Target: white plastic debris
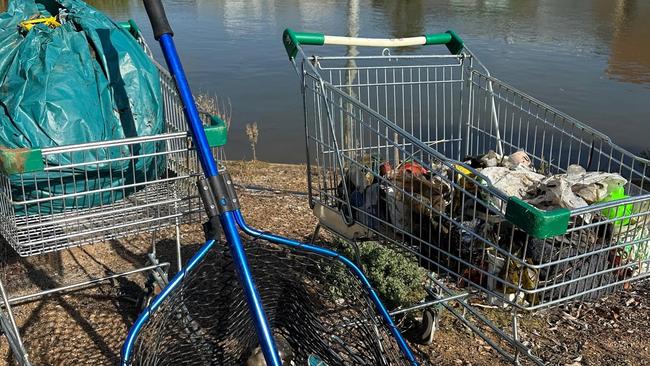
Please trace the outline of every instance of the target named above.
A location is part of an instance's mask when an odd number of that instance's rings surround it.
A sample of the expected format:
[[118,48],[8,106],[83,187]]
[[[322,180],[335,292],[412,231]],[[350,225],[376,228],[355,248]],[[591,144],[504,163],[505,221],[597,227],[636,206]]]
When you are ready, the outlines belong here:
[[498,154],[494,151],[490,150],[490,151],[480,158],[481,163],[486,167],[496,167],[500,165],[503,159],[503,156]]
[[[627,184],[627,180],[618,174],[603,172],[588,172],[579,165],[570,165],[565,174],[558,174],[548,177],[535,172],[530,158],[526,152],[518,151],[509,156],[504,157],[491,151],[480,158],[481,162],[486,168],[481,169],[480,173],[490,181],[493,186],[509,196],[523,199],[541,209],[548,210],[558,208],[576,209],[603,201],[613,191]],[[590,222],[592,217],[585,217],[585,222]],[[497,202],[492,202],[497,206]],[[503,211],[503,207],[498,207]]]
[[520,150],[508,156],[503,156],[491,150],[489,152],[481,157],[480,160],[483,165],[488,168],[493,167],[502,167],[514,169],[515,168],[522,167],[531,170],[533,169],[532,165],[532,161],[529,155],[524,151]]
[[528,202],[540,208],[545,209],[562,208],[575,209],[587,206],[589,205],[585,200],[574,193],[571,183],[563,177],[555,176],[545,179],[542,183],[539,188],[542,194],[532,199],[528,200]]
[[618,174],[614,173],[600,172],[587,172],[584,168],[579,165],[572,165],[567,168],[567,174],[554,176],[557,178],[565,179],[572,187],[573,192],[585,200],[589,204],[599,202],[606,198],[609,192],[613,191],[617,188],[622,187],[627,184],[627,180]]
[[509,156],[509,159],[512,164],[516,166],[522,166],[528,168],[532,168],[532,163],[531,159],[528,154],[524,151],[521,151],[521,150],[514,153]]
[[541,183],[539,188],[542,194],[528,202],[541,208],[548,209],[560,207],[564,208],[573,209],[584,207],[591,204],[602,201],[613,190],[626,184],[627,180],[618,174],[614,173],[600,172],[588,172],[582,167],[578,165],[570,165],[565,174],[558,174],[544,179]]
[[480,170],[480,173],[488,179],[494,187],[500,190],[509,196],[522,199],[528,197],[532,189],[536,188],[545,177],[545,176],[531,171],[521,167],[511,169],[504,167],[490,167]]

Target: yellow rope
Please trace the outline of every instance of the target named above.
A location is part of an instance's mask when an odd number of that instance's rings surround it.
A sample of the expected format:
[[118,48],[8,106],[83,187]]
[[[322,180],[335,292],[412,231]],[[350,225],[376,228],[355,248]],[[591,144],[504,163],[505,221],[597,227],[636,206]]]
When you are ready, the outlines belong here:
[[43,17],[45,18],[41,18],[30,20],[24,21],[19,24],[20,28],[26,31],[30,31],[36,24],[44,24],[49,27],[51,28],[55,28],[61,26],[61,23],[55,18],[57,17]]

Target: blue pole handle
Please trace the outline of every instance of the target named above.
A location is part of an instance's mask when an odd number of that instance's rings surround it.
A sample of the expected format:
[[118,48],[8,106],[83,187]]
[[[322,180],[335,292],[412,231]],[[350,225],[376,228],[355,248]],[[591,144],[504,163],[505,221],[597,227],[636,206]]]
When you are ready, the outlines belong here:
[[161,0],[144,0],[144,6],[150,20],[154,34],[155,39],[159,40],[163,34],[168,34],[173,36],[173,31],[167,19],[164,8],[162,4]]

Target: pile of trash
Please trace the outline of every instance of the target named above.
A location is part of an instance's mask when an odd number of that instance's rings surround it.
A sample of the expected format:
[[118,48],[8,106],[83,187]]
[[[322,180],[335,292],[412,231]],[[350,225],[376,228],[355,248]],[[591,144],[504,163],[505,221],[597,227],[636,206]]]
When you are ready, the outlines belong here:
[[[618,174],[603,172],[588,172],[579,165],[570,165],[567,169],[566,173],[547,176],[536,171],[532,164],[529,156],[522,151],[503,157],[491,151],[480,159],[484,167],[478,167],[477,171],[483,176],[496,188],[505,193],[510,197],[517,197],[543,210],[550,210],[558,208],[576,209],[603,201],[609,197],[612,192],[619,191],[627,184],[627,180]],[[585,221],[590,221],[588,217]]]
[[[520,300],[533,304],[585,292],[650,271],[650,216],[641,214],[650,211],[647,204],[623,204],[600,210],[588,210],[582,214],[573,216],[567,234],[547,239],[532,238],[505,219],[506,201],[484,187],[491,186],[508,197],[515,197],[542,210],[566,209],[574,210],[601,203],[626,199],[627,179],[616,173],[587,170],[579,165],[571,165],[561,174],[551,174],[535,167],[529,155],[522,150],[505,156],[490,151],[485,155],[468,158],[456,164],[431,164],[427,167],[415,161],[400,162],[396,167],[367,155],[362,157],[360,164],[347,167],[344,180],[339,183],[337,193],[342,202],[349,202],[355,220],[386,236],[404,242],[427,243],[440,249],[421,254],[450,269],[469,281],[494,291],[515,294],[518,289],[529,290]],[[550,290],[530,292],[567,281],[566,286],[552,286]],[[588,297],[595,298],[604,293],[594,290]],[[349,210],[346,203],[339,205],[342,211]]]

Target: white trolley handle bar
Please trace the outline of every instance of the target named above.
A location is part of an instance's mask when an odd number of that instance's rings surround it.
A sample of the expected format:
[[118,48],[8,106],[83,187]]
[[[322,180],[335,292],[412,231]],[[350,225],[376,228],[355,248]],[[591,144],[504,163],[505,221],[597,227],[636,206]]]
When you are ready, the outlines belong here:
[[336,36],[330,36],[324,35],[324,45],[333,45],[356,46],[379,47],[402,47],[413,46],[426,45],[426,37],[424,36],[391,39],[369,38],[348,37]]
[[300,47],[304,45],[312,45],[316,46],[331,45],[359,46],[376,47],[402,47],[424,45],[446,45],[449,50],[452,54],[459,54],[462,50],[464,46],[463,41],[456,33],[450,30],[444,33],[430,34],[414,37],[390,39],[329,36],[319,33],[297,32],[287,28],[283,34],[283,43],[290,59],[294,59]]

